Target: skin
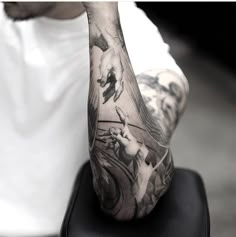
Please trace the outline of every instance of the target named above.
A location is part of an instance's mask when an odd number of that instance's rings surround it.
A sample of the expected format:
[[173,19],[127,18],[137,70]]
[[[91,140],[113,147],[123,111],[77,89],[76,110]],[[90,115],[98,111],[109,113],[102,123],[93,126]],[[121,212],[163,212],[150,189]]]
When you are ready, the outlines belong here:
[[[187,80],[173,72],[166,70],[161,71],[153,70],[140,75],[136,78],[131,65],[120,25],[117,3],[113,2],[106,3],[102,2],[94,3],[83,3],[88,16],[90,49],[90,86],[88,104],[88,116],[91,164],[94,177],[94,188],[100,201],[101,209],[107,214],[118,220],[129,220],[143,217],[151,212],[160,198],[168,188],[173,175],[173,161],[170,146],[170,138],[185,107],[188,90]],[[143,90],[141,95],[137,79],[139,80]]]
[[4,2],[4,10],[7,16],[13,20],[15,21],[26,20],[43,16],[55,19],[71,19],[80,16],[85,10],[82,3],[80,2],[25,2]]
[[26,20],[42,16],[62,20],[77,17],[86,11],[88,18],[90,54],[90,84],[88,104],[89,147],[94,187],[101,205],[101,209],[107,214],[118,220],[128,220],[143,217],[151,212],[160,198],[167,191],[173,175],[173,160],[170,148],[170,139],[185,108],[188,92],[188,84],[186,78],[168,70],[153,69],[136,76],[133,71],[126,48],[119,19],[118,7],[116,2],[63,2],[16,2],[14,3],[4,3],[4,9],[8,17],[15,21],[20,20]]

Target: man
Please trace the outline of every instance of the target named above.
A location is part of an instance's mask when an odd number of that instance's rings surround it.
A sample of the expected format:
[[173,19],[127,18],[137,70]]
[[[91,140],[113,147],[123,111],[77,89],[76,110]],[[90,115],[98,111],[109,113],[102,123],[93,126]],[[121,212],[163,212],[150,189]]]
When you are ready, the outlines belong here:
[[[172,176],[173,164],[169,144],[170,137],[185,106],[188,89],[188,84],[181,71],[168,53],[168,48],[163,42],[155,27],[141,10],[137,9],[133,3],[119,3],[120,22],[116,3],[36,3],[18,3],[4,3],[0,16],[0,42],[1,60],[0,101],[1,105],[0,122],[1,131],[0,164],[0,236],[44,236],[58,233],[71,192],[76,174],[83,163],[88,159],[90,150],[91,163],[94,176],[94,187],[104,211],[119,220],[127,220],[144,216],[150,212],[160,197],[167,189]],[[146,105],[144,104],[133,73],[137,76]],[[160,89],[155,92],[152,82]],[[89,93],[87,118],[87,99]],[[152,115],[145,108],[150,108]],[[89,64],[91,78],[89,79]]]

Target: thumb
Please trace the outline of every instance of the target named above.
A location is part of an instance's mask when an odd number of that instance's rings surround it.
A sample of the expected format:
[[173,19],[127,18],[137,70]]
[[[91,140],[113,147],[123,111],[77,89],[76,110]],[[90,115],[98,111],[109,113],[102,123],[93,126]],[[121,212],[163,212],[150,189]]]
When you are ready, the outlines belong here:
[[98,83],[100,83],[100,86],[103,87],[107,84],[107,80],[108,80],[111,68],[109,67],[110,66],[106,67],[102,69],[102,68],[101,66],[100,73],[100,79],[97,80]]

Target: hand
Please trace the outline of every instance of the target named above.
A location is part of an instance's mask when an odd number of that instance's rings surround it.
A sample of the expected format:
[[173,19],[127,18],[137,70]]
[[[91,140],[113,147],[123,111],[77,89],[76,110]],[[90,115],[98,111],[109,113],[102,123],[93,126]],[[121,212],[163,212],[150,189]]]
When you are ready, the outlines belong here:
[[122,38],[121,29],[119,29],[119,21],[118,6],[117,2],[85,2],[83,4],[85,8],[88,15],[89,24],[90,40],[90,48],[93,48],[95,46],[102,50],[102,55],[101,55],[99,68],[100,70],[100,75],[98,75],[97,81],[103,89],[106,85],[108,87],[103,91],[104,103],[106,103],[112,96],[115,103],[120,96],[124,89],[123,75],[124,69],[120,55],[123,50],[124,43]]
[[105,87],[108,83],[109,85],[107,88],[103,93],[104,101],[103,103],[105,103],[114,95],[113,99],[115,103],[120,96],[124,89],[123,74],[124,69],[121,60],[119,53],[120,52],[115,52],[114,48],[111,48],[104,52],[101,58],[101,62],[99,67],[100,69],[100,73],[101,77],[96,81],[99,83],[101,87]]
[[123,124],[123,129],[111,127],[108,131],[105,131],[99,134],[99,138],[105,142],[106,144],[107,149],[112,149],[118,158],[122,160],[125,164],[129,164],[135,158],[138,153],[142,151],[143,160],[147,155],[148,151],[147,148],[139,144],[135,137],[131,134],[129,129],[128,126],[128,116],[124,114],[122,110],[118,107],[116,107],[116,111],[119,117],[122,124]]

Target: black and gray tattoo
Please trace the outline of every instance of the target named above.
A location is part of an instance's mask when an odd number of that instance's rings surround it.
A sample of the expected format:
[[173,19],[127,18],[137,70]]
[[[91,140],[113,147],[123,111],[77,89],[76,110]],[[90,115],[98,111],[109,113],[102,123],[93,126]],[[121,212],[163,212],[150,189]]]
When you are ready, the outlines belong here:
[[161,126],[163,133],[167,140],[171,140],[170,139],[186,106],[187,98],[189,90],[188,83],[183,74],[182,77],[175,72],[170,70],[166,70],[158,71],[152,70],[141,74],[136,77],[140,89],[142,93],[142,96],[146,106],[151,113],[156,122]]
[[[118,17],[106,20],[106,25],[97,18],[96,23],[90,20],[90,65],[91,69],[90,76],[91,77],[90,84],[88,104],[88,118],[91,165],[93,173],[93,181],[95,190],[99,198],[101,206],[104,212],[119,220],[128,220],[145,216],[152,210],[159,199],[166,191],[170,183],[173,173],[173,164],[172,155],[169,146],[169,134],[172,128],[166,133],[167,126],[175,127],[180,113],[178,105],[174,106],[173,111],[168,107],[166,102],[160,102],[167,100],[169,95],[176,99],[175,104],[182,100],[181,91],[175,84],[169,84],[169,87],[165,89],[168,96],[163,96],[158,105],[162,112],[152,113],[148,110],[150,98],[147,96],[143,99],[141,94],[129,60],[122,33]],[[156,87],[161,90],[161,83],[158,84],[158,76],[151,79],[141,74],[138,78],[141,84],[145,84],[144,80],[155,83]],[[144,99],[147,103],[148,107],[144,104]]]

